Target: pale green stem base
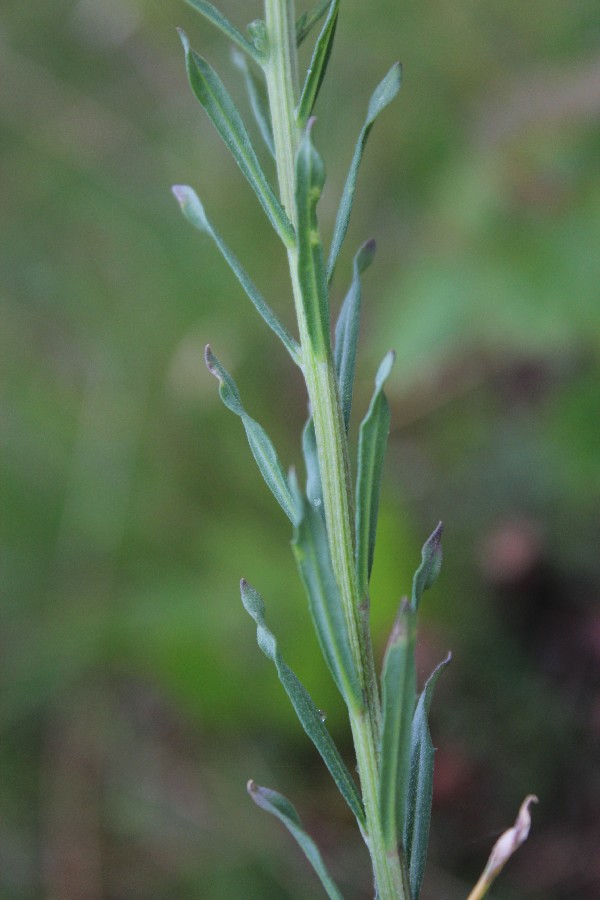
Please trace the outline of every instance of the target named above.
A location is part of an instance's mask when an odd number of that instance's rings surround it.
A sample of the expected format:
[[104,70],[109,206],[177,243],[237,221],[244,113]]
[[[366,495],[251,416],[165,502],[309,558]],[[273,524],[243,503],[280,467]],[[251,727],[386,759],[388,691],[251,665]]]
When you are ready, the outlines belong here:
[[[336,376],[331,352],[321,359],[311,349],[298,274],[298,254],[295,246],[287,249],[302,352],[302,366],[314,421],[330,550],[334,572],[339,586],[352,650],[362,684],[364,705],[349,712],[366,817],[365,839],[371,856],[378,900],[411,900],[406,871],[395,848],[386,850],[381,826],[378,790],[378,752],[381,726],[379,697],[367,616],[361,613],[354,561],[354,516],[347,442],[339,400]],[[295,229],[298,221],[295,196],[295,159],[300,137],[295,120],[295,103],[297,91],[294,0],[265,0],[265,18],[270,44],[270,56],[265,68],[272,122],[281,199]]]

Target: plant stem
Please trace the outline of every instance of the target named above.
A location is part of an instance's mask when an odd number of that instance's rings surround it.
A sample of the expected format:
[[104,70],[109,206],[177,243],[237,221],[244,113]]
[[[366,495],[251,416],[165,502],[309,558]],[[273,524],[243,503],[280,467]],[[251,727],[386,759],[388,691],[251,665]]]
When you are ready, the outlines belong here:
[[[372,860],[377,896],[381,900],[411,900],[406,871],[395,848],[386,850],[380,819],[379,788],[379,749],[381,718],[378,689],[367,617],[358,592],[354,552],[354,514],[348,448],[332,355],[329,347],[316,354],[309,338],[298,271],[298,251],[295,245],[288,248],[288,258],[302,352],[302,366],[314,421],[329,543],[333,569],[339,586],[352,650],[361,682],[364,701],[358,708],[350,708],[349,713],[366,816],[365,838]],[[295,159],[301,137],[295,119],[297,88],[294,0],[265,0],[265,19],[269,40],[269,58],[264,67],[269,97],[281,199],[295,230],[298,226],[295,192]]]

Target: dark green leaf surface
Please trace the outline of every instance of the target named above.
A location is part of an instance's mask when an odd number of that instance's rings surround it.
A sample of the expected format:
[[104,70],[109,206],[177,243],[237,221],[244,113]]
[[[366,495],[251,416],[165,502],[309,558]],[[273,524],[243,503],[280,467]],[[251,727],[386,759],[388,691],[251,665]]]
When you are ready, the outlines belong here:
[[408,786],[411,743],[411,724],[415,708],[416,684],[414,653],[416,629],[416,617],[407,599],[403,599],[386,648],[382,672],[382,711],[383,715],[380,772],[380,813],[386,847],[390,851],[396,847],[404,832],[404,820]]
[[383,385],[389,374],[395,358],[394,351],[390,351],[381,363],[375,379],[375,389],[368,412],[360,426],[358,454],[358,465],[356,491],[356,561],[359,596],[364,599],[368,593],[368,585],[373,562],[383,464],[390,423],[390,414],[389,405],[383,391]]
[[254,781],[250,780],[247,786],[249,795],[257,805],[278,818],[285,826],[296,840],[312,865],[328,895],[331,900],[343,900],[342,895],[330,875],[324,863],[319,850],[312,838],[306,833],[296,810],[289,800],[279,793],[271,789],[257,785]]
[[185,2],[203,15],[208,20],[223,32],[231,40],[252,57],[259,63],[263,60],[263,56],[257,51],[256,47],[247,40],[229,21],[215,6],[206,0],[185,0]]
[[418,900],[425,866],[428,845],[433,787],[434,756],[435,750],[432,743],[428,720],[429,711],[434,689],[441,674],[451,660],[451,653],[447,658],[439,664],[430,676],[419,699],[413,719],[411,731],[410,770],[403,841],[409,873],[412,896],[413,900]]
[[430,588],[438,578],[441,568],[443,556],[441,541],[443,530],[443,523],[439,522],[435,529],[423,546],[421,563],[413,578],[412,597],[413,610],[417,610],[424,591]]
[[312,57],[296,112],[296,120],[299,128],[304,128],[313,110],[327,67],[333,45],[339,9],[339,0],[331,0],[327,17],[315,45]]
[[312,10],[304,13],[300,16],[296,24],[296,38],[297,46],[299,46],[315,25],[326,13],[331,4],[331,0],[320,0],[320,2],[316,3]]
[[263,428],[245,412],[235,381],[207,346],[205,350],[205,359],[208,370],[220,381],[219,392],[224,405],[241,418],[243,423],[251,450],[267,485],[290,520],[295,524],[297,519],[297,506],[292,495],[284,472],[273,444]]
[[271,155],[275,158],[275,152],[270,113],[264,80],[259,79],[254,72],[248,65],[245,57],[242,53],[234,52],[233,60],[238,69],[242,72],[252,111],[264,142]]
[[342,305],[335,329],[335,341],[334,358],[339,387],[340,399],[346,431],[348,433],[351,411],[361,308],[361,281],[360,276],[373,260],[375,252],[375,240],[368,240],[359,250],[354,258],[352,283]]
[[283,208],[276,197],[262,169],[245,126],[233,101],[219,77],[209,63],[191,49],[186,35],[180,29],[180,35],[185,52],[187,72],[190,84],[195,95],[205,110],[251,186],[255,192],[269,220],[287,247],[294,244],[294,233],[293,228]]
[[366,118],[360,133],[355,149],[343,191],[336,219],[327,268],[327,278],[329,282],[333,275],[340,250],[347,231],[355,190],[357,174],[367,140],[374,122],[379,113],[391,102],[399,91],[401,80],[401,66],[397,62],[390,70],[372,94],[369,104]]
[[362,708],[362,693],[357,671],[352,654],[339,589],[332,569],[325,523],[321,514],[313,505],[305,501],[302,516],[296,528],[293,544],[294,552],[309,601],[309,607],[322,652],[338,688],[348,706],[356,710]]
[[184,185],[176,185],[171,188],[187,220],[199,230],[207,234],[212,238],[253,304],[265,322],[280,339],[296,363],[299,364],[301,351],[298,344],[274,313],[235,256],[207,218],[203,205],[193,189]]
[[278,649],[276,638],[266,626],[264,601],[258,592],[242,579],[241,586],[241,596],[244,607],[257,624],[257,640],[260,648],[275,665],[280,680],[304,729],[318,750],[338,787],[360,825],[364,827],[364,810],[356,786],[331,737],[313,700],[296,676],[283,660]]
[[311,141],[309,123],[297,155],[296,164],[296,196],[298,216],[298,272],[307,327],[314,355],[324,360],[330,348],[328,295],[324,269],[323,250],[317,221],[316,208],[325,180],[324,166]]

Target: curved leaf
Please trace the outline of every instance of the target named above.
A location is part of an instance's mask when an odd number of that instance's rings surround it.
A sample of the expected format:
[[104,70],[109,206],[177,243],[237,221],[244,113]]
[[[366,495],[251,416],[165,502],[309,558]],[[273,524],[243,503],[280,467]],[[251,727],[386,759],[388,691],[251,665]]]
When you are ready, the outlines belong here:
[[388,850],[395,849],[404,832],[404,820],[408,785],[411,741],[411,725],[416,701],[416,682],[414,652],[416,631],[416,617],[406,597],[402,602],[387,645],[382,669],[382,730],[380,776],[380,811],[385,843]]
[[276,639],[265,623],[265,604],[260,594],[243,579],[240,586],[243,605],[257,625],[257,641],[261,650],[274,663],[280,680],[291,702],[303,728],[318,750],[340,791],[362,828],[365,822],[363,806],[355,784],[332,739],[313,700],[292,670],[287,665],[282,658],[278,648]]
[[413,578],[412,597],[413,609],[417,610],[424,591],[430,588],[438,578],[441,569],[443,554],[441,540],[444,524],[440,521],[423,546],[422,551],[422,561]]
[[334,358],[339,387],[340,399],[346,431],[348,433],[351,411],[361,306],[361,283],[360,276],[373,260],[375,252],[375,241],[371,239],[361,246],[354,259],[352,283],[341,308],[335,330],[335,339]]
[[389,432],[390,418],[389,405],[383,391],[383,385],[389,374],[395,358],[394,352],[390,351],[381,363],[375,379],[375,389],[368,412],[360,426],[359,439],[356,493],[356,562],[359,597],[364,598],[368,593],[368,585],[373,562],[383,462]]
[[257,805],[278,818],[284,825],[296,840],[305,854],[319,878],[330,900],[343,900],[342,896],[325,865],[319,850],[312,838],[306,833],[296,810],[289,800],[279,793],[271,789],[257,785],[254,781],[250,780],[247,785],[247,789],[250,796]]
[[434,689],[442,672],[451,661],[451,653],[438,665],[427,681],[417,704],[411,728],[410,769],[403,842],[409,873],[412,896],[413,900],[417,900],[420,890],[425,866],[429,836],[433,786],[434,750],[428,723],[428,716]]
[[363,705],[359,677],[352,653],[339,589],[333,572],[325,523],[321,514],[313,505],[305,501],[302,516],[295,530],[293,549],[308,598],[310,611],[323,655],[339,690],[347,705],[355,710],[361,709]]
[[355,149],[343,191],[336,219],[327,268],[327,280],[331,281],[339,253],[347,230],[352,207],[358,170],[367,140],[374,122],[379,113],[391,102],[399,91],[401,80],[401,66],[397,62],[386,75],[372,94],[369,104],[366,118],[360,133]]
[[206,0],[185,0],[186,3],[204,16],[209,21],[222,31],[231,40],[252,57],[256,62],[261,63],[264,59],[264,55],[258,52],[257,48],[242,35],[216,7]]
[[186,66],[190,84],[195,95],[205,110],[257,196],[269,220],[286,246],[291,247],[295,243],[294,230],[283,208],[276,197],[262,169],[245,126],[233,101],[219,77],[207,61],[191,49],[186,34],[180,30],[180,37],[185,50]]
[[296,112],[296,121],[299,128],[303,128],[312,112],[326,71],[334,40],[339,8],[339,0],[330,0],[329,11],[322,29],[316,42]]
[[241,418],[243,423],[251,450],[266,483],[291,522],[295,525],[298,515],[297,507],[292,495],[284,472],[273,444],[263,428],[247,414],[242,404],[238,389],[232,377],[225,369],[207,345],[205,349],[205,360],[208,370],[220,381],[219,394],[225,406]]
[[265,322],[280,339],[296,363],[300,365],[301,350],[299,345],[281,322],[262,296],[260,292],[222,238],[207,218],[203,205],[195,192],[191,187],[183,185],[174,185],[172,191],[177,200],[186,219],[199,230],[210,236],[213,240],[258,312]]

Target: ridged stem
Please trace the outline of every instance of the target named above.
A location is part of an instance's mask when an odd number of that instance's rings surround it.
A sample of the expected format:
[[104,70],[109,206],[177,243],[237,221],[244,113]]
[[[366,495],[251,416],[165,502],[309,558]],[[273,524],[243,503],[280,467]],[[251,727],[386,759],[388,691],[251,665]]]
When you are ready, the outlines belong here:
[[[349,714],[366,817],[365,839],[371,856],[378,900],[410,900],[406,872],[396,851],[386,852],[380,817],[379,790],[379,749],[381,726],[380,704],[367,615],[358,593],[354,552],[354,513],[348,449],[333,360],[330,350],[314,353],[309,336],[299,275],[297,245],[288,248],[288,258],[302,352],[302,365],[314,422],[329,543],[333,568],[340,590],[350,642],[361,683],[364,702],[359,708],[349,708]],[[269,41],[269,59],[264,65],[269,97],[281,199],[292,224],[297,229],[295,158],[301,138],[295,120],[297,89],[294,0],[265,0],[265,19]]]

